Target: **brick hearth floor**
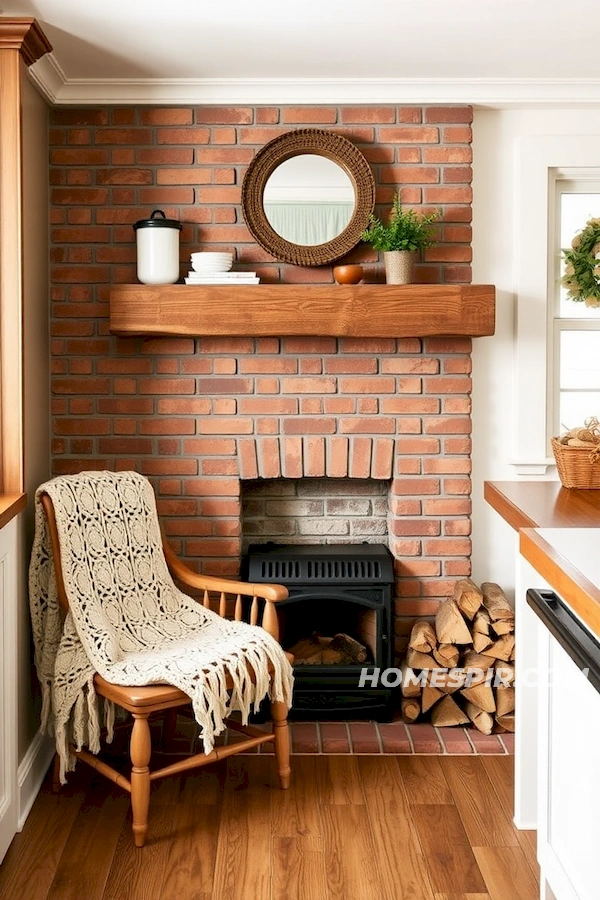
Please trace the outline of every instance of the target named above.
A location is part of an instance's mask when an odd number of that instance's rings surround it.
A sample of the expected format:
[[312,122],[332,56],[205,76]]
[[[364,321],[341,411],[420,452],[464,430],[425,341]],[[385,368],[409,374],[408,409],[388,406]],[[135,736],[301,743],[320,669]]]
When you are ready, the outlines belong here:
[[[475,729],[458,727],[436,728],[426,723],[411,724],[407,725],[402,722],[381,723],[360,721],[362,722],[291,722],[292,753],[298,755],[369,754],[411,755],[418,754],[447,755],[512,755],[514,751],[514,735],[507,733],[486,736]],[[247,752],[273,753],[273,749],[270,743]]]
[[[514,755],[514,735],[509,733],[485,735],[473,728],[456,727],[436,728],[427,723],[408,724],[398,720],[388,723],[377,723],[373,721],[301,722],[290,722],[292,755]],[[168,750],[160,749],[161,754],[172,755],[189,754],[196,745],[198,730],[193,717],[180,711],[175,737]],[[127,759],[130,733],[130,722],[115,725],[115,740],[106,750],[116,757],[123,754]],[[226,731],[216,739],[216,744],[228,744],[243,738],[237,731]],[[152,724],[156,748],[160,747],[162,721],[158,716]],[[273,754],[273,745],[269,743],[245,752],[249,754],[264,753]],[[271,724],[254,723],[256,727],[271,731]]]

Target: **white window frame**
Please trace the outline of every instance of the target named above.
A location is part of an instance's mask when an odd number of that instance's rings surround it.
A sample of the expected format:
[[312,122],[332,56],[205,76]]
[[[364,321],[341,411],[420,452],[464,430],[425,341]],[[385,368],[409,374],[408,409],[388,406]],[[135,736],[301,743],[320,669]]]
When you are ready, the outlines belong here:
[[527,477],[545,475],[555,462],[549,451],[549,439],[552,428],[553,387],[547,374],[551,371],[554,349],[550,311],[554,312],[554,281],[556,277],[555,236],[556,181],[567,178],[580,180],[587,173],[597,173],[600,159],[600,133],[593,135],[538,135],[521,137],[516,143],[517,191],[517,217],[515,233],[516,279],[515,422],[511,462],[517,474]]
[[[548,287],[549,307],[549,338],[551,350],[548,361],[548,419],[550,430],[548,438],[559,433],[563,427],[559,420],[560,396],[560,340],[563,331],[600,331],[600,315],[591,313],[586,317],[568,317],[560,315],[560,286],[559,281],[561,273],[560,232],[561,228],[560,215],[560,199],[562,194],[571,193],[594,193],[600,195],[600,164],[593,170],[559,170],[554,173],[554,203],[551,212],[554,221],[552,251],[549,260],[550,275]],[[584,423],[573,422],[568,425],[574,427]],[[585,226],[585,222],[581,222],[581,230]]]

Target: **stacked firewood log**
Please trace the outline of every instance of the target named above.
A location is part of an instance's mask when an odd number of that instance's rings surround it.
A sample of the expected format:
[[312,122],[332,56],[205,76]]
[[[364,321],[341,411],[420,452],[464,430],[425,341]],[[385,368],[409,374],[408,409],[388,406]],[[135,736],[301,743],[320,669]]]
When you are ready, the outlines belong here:
[[514,611],[501,588],[496,583],[486,582],[479,587],[468,578],[456,582],[453,595],[441,603],[434,622],[419,619],[412,628],[405,661],[402,667],[402,709],[405,720],[411,722],[427,714],[434,726],[461,725],[471,723],[485,735],[500,730],[514,731],[515,694],[514,689]]

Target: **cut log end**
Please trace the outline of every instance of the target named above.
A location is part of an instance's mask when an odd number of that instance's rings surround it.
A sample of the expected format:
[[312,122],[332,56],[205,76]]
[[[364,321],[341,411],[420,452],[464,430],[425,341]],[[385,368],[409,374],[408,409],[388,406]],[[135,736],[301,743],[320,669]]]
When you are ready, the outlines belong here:
[[403,717],[406,722],[414,722],[418,718],[421,711],[421,704],[418,698],[403,698],[401,705],[402,713]]
[[431,712],[431,721],[434,726],[439,727],[448,727],[468,724],[469,720],[468,716],[458,705],[451,696],[447,695],[434,706]]
[[418,620],[413,626],[409,640],[409,646],[418,652],[428,654],[437,648],[438,642],[436,633],[430,622],[426,620]]
[[453,597],[459,609],[467,619],[472,620],[482,605],[483,601],[483,593],[471,579],[461,579],[455,583]]
[[441,603],[436,615],[436,631],[440,643],[459,644],[463,645],[472,643],[472,635],[456,603],[451,597]]

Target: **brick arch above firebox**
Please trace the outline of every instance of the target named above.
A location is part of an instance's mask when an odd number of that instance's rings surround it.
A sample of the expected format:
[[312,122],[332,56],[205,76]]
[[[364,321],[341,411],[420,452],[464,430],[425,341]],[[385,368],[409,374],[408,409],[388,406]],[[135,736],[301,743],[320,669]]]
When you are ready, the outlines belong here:
[[395,440],[387,437],[343,436],[311,436],[270,436],[238,439],[237,450],[240,478],[245,479],[323,477],[392,479]]

